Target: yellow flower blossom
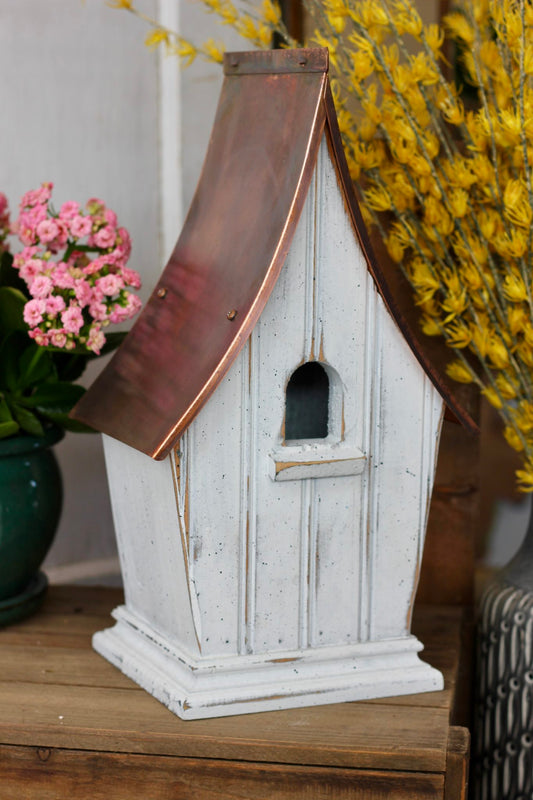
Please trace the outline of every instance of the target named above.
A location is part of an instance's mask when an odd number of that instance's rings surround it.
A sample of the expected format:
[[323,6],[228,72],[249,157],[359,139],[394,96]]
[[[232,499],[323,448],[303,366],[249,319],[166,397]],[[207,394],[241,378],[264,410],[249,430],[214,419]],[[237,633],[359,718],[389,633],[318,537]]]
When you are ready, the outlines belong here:
[[468,22],[466,18],[463,14],[457,12],[446,15],[444,19],[444,25],[456,38],[461,40],[466,45],[470,47],[474,44],[475,34],[473,27]]
[[445,328],[446,345],[454,348],[461,349],[468,347],[472,339],[472,335],[468,326],[463,322],[455,322]]
[[501,397],[507,400],[513,399],[517,397],[517,388],[515,383],[508,378],[503,374],[499,374],[496,378],[495,382]]
[[503,200],[504,204],[506,217],[514,224],[529,229],[533,216],[533,212],[530,205],[527,188],[523,180],[512,179],[507,182],[504,192]]
[[224,46],[219,43],[216,43],[213,39],[209,39],[203,44],[202,49],[204,55],[210,60],[217,63],[222,63],[223,59],[224,50]]
[[491,330],[486,316],[480,315],[477,320],[477,324],[471,328],[472,336],[472,340],[474,347],[474,352],[480,357],[484,359],[488,354],[491,335]]
[[508,367],[509,363],[509,352],[502,339],[495,335],[489,341],[487,353],[489,361],[493,367],[500,369],[504,369]]
[[261,8],[261,15],[264,22],[272,26],[278,26],[281,20],[281,10],[279,4],[271,0],[263,0]]
[[533,347],[526,342],[522,341],[516,346],[516,351],[521,361],[529,367],[533,367]]
[[456,360],[448,364],[446,368],[446,372],[450,378],[458,382],[467,384],[474,382],[475,379],[472,371],[464,362]]
[[509,445],[515,450],[519,452],[523,451],[524,447],[522,439],[514,428],[509,425],[504,428],[504,436]]
[[392,259],[397,263],[399,263],[403,260],[404,254],[405,249],[398,237],[392,234],[387,237],[386,244],[387,250]]
[[163,44],[168,45],[169,43],[169,33],[166,29],[162,28],[153,28],[147,35],[145,39],[145,46],[150,49],[155,49]]
[[497,391],[492,387],[486,387],[482,389],[482,393],[487,399],[492,406],[497,409],[501,409],[503,407],[503,403]]
[[[523,333],[528,323],[529,317],[528,312],[524,306],[520,306],[512,305],[507,310],[507,318],[510,332],[512,336],[516,337],[519,333]],[[530,324],[532,341],[533,343],[533,327]]]
[[528,460],[526,469],[520,470],[516,470],[515,474],[517,478],[518,484],[521,491],[529,493],[533,491],[533,462]]
[[452,291],[447,294],[446,299],[442,302],[441,306],[446,315],[443,321],[446,324],[465,311],[468,306],[468,297],[466,291],[462,290],[463,291]]
[[454,217],[459,218],[463,217],[470,211],[469,195],[467,191],[461,188],[456,188],[451,190],[448,199],[450,209]]
[[526,287],[521,275],[514,273],[506,276],[504,280],[504,285],[503,292],[505,297],[512,302],[515,303],[524,301],[528,299]]
[[191,43],[184,40],[180,40],[170,44],[168,48],[169,53],[178,57],[185,62],[186,66],[189,66],[194,60],[198,54],[197,48]]
[[390,210],[392,207],[392,200],[387,190],[383,186],[375,185],[366,190],[364,195],[366,204],[376,211],[382,212]]

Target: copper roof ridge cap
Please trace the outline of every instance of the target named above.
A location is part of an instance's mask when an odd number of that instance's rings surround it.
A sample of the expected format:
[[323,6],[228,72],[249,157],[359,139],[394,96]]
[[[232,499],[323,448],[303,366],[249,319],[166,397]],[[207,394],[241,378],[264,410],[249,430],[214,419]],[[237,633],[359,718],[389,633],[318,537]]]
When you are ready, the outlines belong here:
[[[179,431],[186,428],[216,388],[235,360],[253,330],[262,311],[266,305],[285,263],[289,248],[299,220],[307,194],[312,175],[308,167],[313,155],[313,148],[317,153],[327,122],[327,114],[325,102],[328,86],[328,76],[324,73],[320,95],[315,111],[312,124],[313,135],[309,139],[302,168],[287,217],[274,252],[260,287],[230,346],[225,352],[208,380],[163,440],[149,455],[156,460],[161,460],[166,457],[179,435]],[[323,116],[321,122],[319,118],[321,111]],[[307,191],[304,185],[307,179]]]
[[304,48],[246,51],[233,51],[224,53],[223,60],[223,69],[224,75],[263,74],[271,74],[320,72],[327,73],[329,69],[329,48],[316,47],[318,48]]

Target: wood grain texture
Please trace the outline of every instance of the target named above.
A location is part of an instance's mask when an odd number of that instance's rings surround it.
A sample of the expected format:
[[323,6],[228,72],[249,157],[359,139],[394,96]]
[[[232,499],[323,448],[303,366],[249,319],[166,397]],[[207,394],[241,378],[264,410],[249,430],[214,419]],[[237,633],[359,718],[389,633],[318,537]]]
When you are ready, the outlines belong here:
[[472,605],[474,597],[474,578],[475,544],[479,497],[479,437],[467,432],[459,425],[445,420],[442,432],[435,485],[430,511],[417,599],[419,603]]
[[[349,800],[443,798],[445,771],[453,768],[456,782],[461,780],[460,756],[450,746],[449,721],[456,691],[462,611],[458,608],[417,607],[413,628],[427,643],[427,655],[445,673],[445,691],[364,702],[187,722],[181,720],[91,650],[90,633],[107,625],[109,609],[121,602],[121,591],[78,587],[52,587],[43,610],[32,618],[0,631],[0,772],[3,800],[49,800],[74,794],[78,798],[120,800],[125,797],[214,800],[264,800],[290,797],[305,800]],[[17,781],[24,779],[24,796]]]
[[445,785],[444,800],[466,800],[468,793],[469,756],[470,752],[470,736],[468,730],[462,727],[452,727],[449,734],[447,764],[445,780]]
[[20,800],[22,785],[24,800],[55,800],[71,796],[83,800],[128,800],[134,797],[150,800],[270,800],[371,800],[437,800],[443,797],[443,776],[392,772],[388,774],[351,770],[259,764],[231,763],[206,759],[175,759],[125,754],[106,754],[47,748],[0,746],[0,769],[2,785],[2,800]]

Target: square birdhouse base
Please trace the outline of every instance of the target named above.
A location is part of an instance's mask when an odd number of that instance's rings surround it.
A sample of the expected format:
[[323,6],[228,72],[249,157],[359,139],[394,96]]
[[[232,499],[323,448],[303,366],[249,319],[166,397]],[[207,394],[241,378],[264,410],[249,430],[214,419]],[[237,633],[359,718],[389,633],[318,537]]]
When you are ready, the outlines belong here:
[[117,621],[114,627],[95,634],[92,644],[97,651],[182,719],[198,719],[335,703],[440,690],[444,687],[442,674],[419,659],[418,653],[424,646],[413,636],[397,639],[294,651],[279,652],[274,656],[239,655],[216,658],[196,658],[177,649],[174,644],[158,634],[146,623],[122,606],[112,612]]

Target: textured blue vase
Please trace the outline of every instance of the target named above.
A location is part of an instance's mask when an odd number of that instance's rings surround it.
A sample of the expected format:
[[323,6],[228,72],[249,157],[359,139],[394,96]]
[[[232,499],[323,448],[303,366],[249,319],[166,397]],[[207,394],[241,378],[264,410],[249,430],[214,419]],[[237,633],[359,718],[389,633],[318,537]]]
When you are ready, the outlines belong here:
[[0,441],[0,625],[5,625],[30,614],[38,608],[44,596],[47,585],[46,577],[38,570],[52,543],[60,517],[62,502],[62,485],[60,471],[52,448],[64,435],[61,429],[53,427],[47,430],[44,437],[21,435]]

